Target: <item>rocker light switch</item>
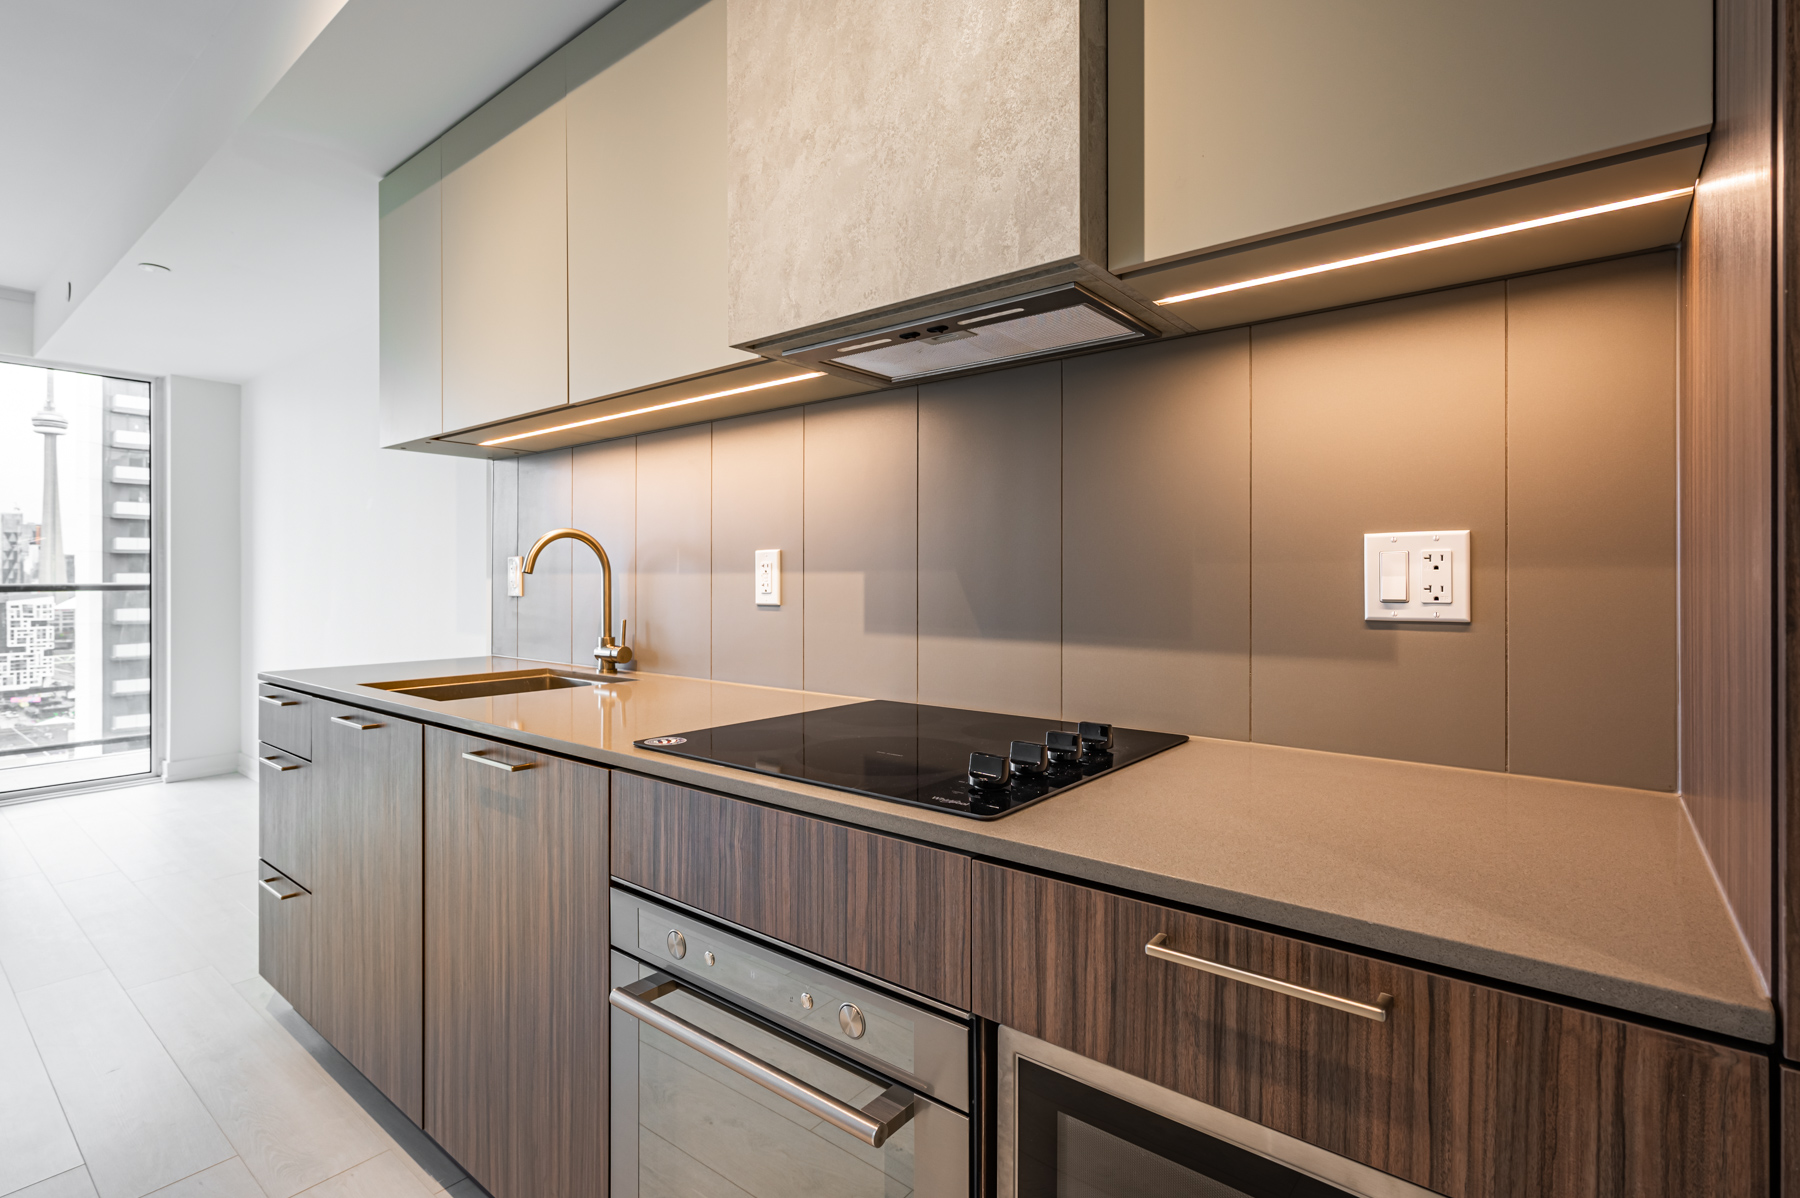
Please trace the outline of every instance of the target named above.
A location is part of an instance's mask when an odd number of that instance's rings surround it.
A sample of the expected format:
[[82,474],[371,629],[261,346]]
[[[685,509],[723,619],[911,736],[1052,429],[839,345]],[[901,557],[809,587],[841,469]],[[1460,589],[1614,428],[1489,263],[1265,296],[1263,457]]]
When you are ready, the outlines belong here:
[[1379,600],[1384,603],[1395,602],[1404,603],[1408,597],[1408,564],[1409,552],[1405,550],[1387,550],[1380,553],[1379,571],[1380,583]]
[[1364,534],[1364,617],[1366,621],[1470,623],[1470,533],[1466,530]]

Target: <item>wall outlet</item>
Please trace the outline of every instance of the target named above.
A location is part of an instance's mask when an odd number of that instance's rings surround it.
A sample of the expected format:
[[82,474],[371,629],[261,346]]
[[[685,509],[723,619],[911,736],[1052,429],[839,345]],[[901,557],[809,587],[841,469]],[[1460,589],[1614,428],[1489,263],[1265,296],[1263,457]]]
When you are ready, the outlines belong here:
[[781,551],[777,549],[755,551],[754,586],[755,604],[759,606],[781,606]]
[[515,556],[507,558],[507,592],[510,597],[523,597],[523,557]]
[[1364,534],[1364,616],[1367,621],[1470,622],[1469,585],[1470,535],[1467,530]]

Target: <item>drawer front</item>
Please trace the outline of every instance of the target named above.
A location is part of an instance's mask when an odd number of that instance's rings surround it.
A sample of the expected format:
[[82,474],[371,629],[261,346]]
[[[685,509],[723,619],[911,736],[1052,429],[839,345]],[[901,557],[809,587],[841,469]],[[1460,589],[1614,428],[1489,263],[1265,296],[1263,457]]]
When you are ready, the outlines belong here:
[[284,752],[309,761],[312,757],[313,708],[318,701],[307,695],[259,683],[258,697],[259,740]]
[[625,773],[614,774],[612,871],[622,880],[962,1009],[968,1007],[968,857],[792,813]]
[[[1764,1194],[1767,1185],[1769,1072],[1763,1058],[1735,1050],[985,863],[972,867],[972,1005],[975,1013],[1453,1198],[1571,1198],[1606,1195],[1664,1198]],[[1160,934],[1171,950],[1366,1004],[1392,996],[1385,1023],[1147,955],[1144,947]]]
[[313,848],[317,833],[311,798],[312,765],[307,761],[265,742],[258,747],[259,851],[262,859],[302,886],[311,887],[313,880]]
[[259,863],[259,974],[306,1019],[312,1021],[312,899],[310,894],[265,861]]

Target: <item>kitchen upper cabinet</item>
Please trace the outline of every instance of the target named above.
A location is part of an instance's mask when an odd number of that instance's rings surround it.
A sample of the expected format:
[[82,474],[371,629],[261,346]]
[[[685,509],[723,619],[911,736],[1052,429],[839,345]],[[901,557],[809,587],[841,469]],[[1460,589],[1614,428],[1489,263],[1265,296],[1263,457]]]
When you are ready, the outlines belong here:
[[423,1118],[423,728],[417,723],[345,705],[315,701],[311,793],[316,829],[311,875],[312,1021],[315,1029],[416,1123]]
[[603,1198],[606,1192],[608,925],[607,854],[609,771],[431,727],[426,732],[426,1130],[496,1198]]
[[[870,8],[863,0],[728,0],[728,152],[730,340],[735,345],[788,346],[787,335],[947,294],[949,308],[971,297],[963,293],[1000,281],[1042,288],[1045,272],[1105,265],[1105,0],[1021,0],[1003,5],[963,0],[922,0],[903,9]],[[1079,276],[1095,286],[1106,281],[1091,270]]]
[[456,429],[565,404],[568,400],[568,268],[565,74],[561,55],[553,55],[440,138],[442,165],[442,427]]
[[1526,0],[1505,4],[1346,5],[1336,0],[1113,0],[1110,36],[1111,264],[1114,270],[1219,248],[1704,133],[1712,120],[1712,5],[1709,0]]
[[572,42],[565,54],[570,88],[567,102],[569,395],[578,401],[635,389],[755,359],[755,355],[730,348],[726,325],[725,146],[725,2],[629,0]]
[[380,327],[380,445],[390,446],[439,433],[442,429],[442,286],[441,263],[442,213],[442,146],[434,142],[381,181],[379,196]]

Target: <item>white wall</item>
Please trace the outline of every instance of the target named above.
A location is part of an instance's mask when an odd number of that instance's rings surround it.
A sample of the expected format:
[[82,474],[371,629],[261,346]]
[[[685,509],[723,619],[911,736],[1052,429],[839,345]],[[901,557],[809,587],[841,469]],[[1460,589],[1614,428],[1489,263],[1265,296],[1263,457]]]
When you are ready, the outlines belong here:
[[369,253],[369,271],[347,306],[345,330],[245,384],[242,422],[243,568],[241,751],[253,756],[256,744],[255,673],[266,670],[487,654],[489,637],[486,556],[486,462],[377,448],[378,353],[374,252]]
[[28,357],[33,355],[33,335],[34,301],[30,293],[0,287],[0,353]]
[[159,612],[164,644],[158,676],[159,708],[166,713],[165,779],[174,781],[228,772],[238,768],[235,719],[241,693],[239,595],[240,562],[239,479],[240,389],[237,385],[175,376],[166,380],[162,450],[156,473],[163,490],[166,586]]

